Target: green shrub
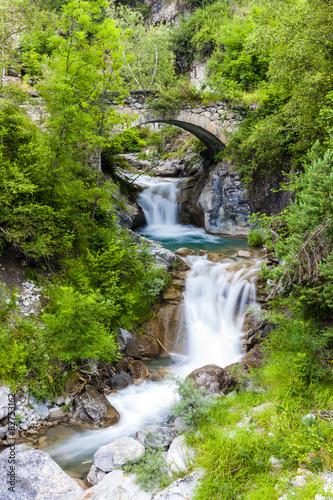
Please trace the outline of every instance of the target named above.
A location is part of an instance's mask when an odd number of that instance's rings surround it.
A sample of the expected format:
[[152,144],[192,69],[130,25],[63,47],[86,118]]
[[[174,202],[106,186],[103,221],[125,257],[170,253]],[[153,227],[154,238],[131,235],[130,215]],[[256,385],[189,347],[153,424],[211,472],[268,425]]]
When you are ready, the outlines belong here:
[[163,449],[154,449],[146,446],[146,451],[137,462],[132,463],[128,462],[123,468],[126,473],[135,473],[136,477],[135,481],[144,491],[155,491],[166,487],[171,483],[168,473],[165,460],[163,456]]
[[180,396],[180,400],[173,405],[171,409],[172,414],[181,417],[183,420],[184,424],[189,426],[192,431],[209,418],[209,411],[212,407],[214,403],[214,398],[210,395],[205,387],[196,388],[193,379],[187,379],[183,381],[176,378],[176,382],[178,387],[178,393]]
[[260,247],[264,244],[265,240],[262,231],[259,230],[259,229],[253,228],[248,235],[248,242],[251,246],[256,248]]

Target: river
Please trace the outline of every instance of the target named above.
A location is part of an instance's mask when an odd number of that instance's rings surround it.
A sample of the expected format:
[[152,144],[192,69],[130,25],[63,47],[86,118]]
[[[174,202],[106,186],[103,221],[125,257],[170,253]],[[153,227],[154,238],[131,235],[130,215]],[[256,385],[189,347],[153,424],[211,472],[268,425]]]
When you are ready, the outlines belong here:
[[[245,312],[250,305],[255,303],[255,288],[253,281],[260,263],[256,261],[253,266],[234,266],[241,261],[235,257],[236,250],[247,247],[246,239],[237,238],[223,238],[205,233],[204,229],[180,224],[178,220],[177,189],[177,179],[161,179],[142,175],[135,182],[145,188],[139,195],[138,203],[143,209],[148,225],[140,229],[140,233],[150,239],[157,240],[170,250],[175,250],[180,247],[188,247],[194,250],[203,249],[219,252],[229,262],[219,263],[210,262],[205,256],[192,255],[184,259],[191,268],[186,279],[185,296],[186,348],[182,355],[173,355],[173,360],[155,360],[151,366],[152,370],[169,363],[173,376],[184,377],[196,368],[209,364],[216,364],[223,367],[240,360],[242,354],[240,337],[242,324]],[[119,411],[121,418],[118,424],[101,430],[84,430],[78,427],[69,427],[59,426],[48,431],[48,446],[44,449],[63,469],[79,472],[82,476],[90,467],[90,461],[97,448],[108,443],[111,438],[125,436],[135,436],[136,431],[152,423],[166,421],[171,405],[178,398],[174,382],[169,379],[161,382],[144,381],[139,385],[132,385],[118,392],[107,396],[112,405]]]

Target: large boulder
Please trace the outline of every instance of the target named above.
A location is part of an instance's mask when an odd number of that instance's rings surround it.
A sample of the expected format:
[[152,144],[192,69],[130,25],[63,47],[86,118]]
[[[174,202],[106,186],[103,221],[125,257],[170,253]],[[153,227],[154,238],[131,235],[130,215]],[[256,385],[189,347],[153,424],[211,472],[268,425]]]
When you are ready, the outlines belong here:
[[147,445],[153,448],[167,448],[171,443],[177,434],[177,430],[172,426],[164,426],[154,425],[146,429],[141,430],[136,433],[138,441],[144,445]]
[[127,356],[131,357],[135,359],[141,359],[141,355],[139,350],[137,344],[135,336],[131,333],[124,329],[120,328],[118,332],[118,341],[121,352]]
[[250,350],[256,345],[260,343],[266,339],[268,335],[272,330],[272,326],[267,320],[260,317],[257,311],[253,310],[249,310],[246,314],[244,320],[242,328],[244,334],[242,337],[242,342],[245,353]]
[[226,393],[231,391],[237,384],[235,378],[226,370],[216,365],[211,364],[197,369],[190,373],[186,378],[194,380],[195,387],[205,387],[209,393],[214,393],[220,391]]
[[[105,475],[102,481],[85,491],[79,498],[81,500],[151,500],[153,496],[149,493],[141,490],[139,486],[135,482],[135,474],[126,475],[123,470],[117,469]],[[71,499],[75,500],[75,497]]]
[[10,396],[11,392],[10,387],[5,385],[1,385],[0,388],[0,421],[7,416],[8,416],[9,410],[9,402],[13,402],[15,401],[10,401]]
[[139,350],[142,357],[149,358],[153,358],[158,357],[161,353],[161,348],[156,338],[155,338],[150,335],[142,334],[138,336],[137,341],[137,345]]
[[[47,453],[22,445],[7,447],[0,455],[0,500],[31,500],[35,499],[52,500],[73,500],[79,498],[83,492],[82,488],[57,465]],[[10,466],[9,461],[13,457],[15,461],[15,465]],[[9,490],[10,487],[14,487],[14,490]]]
[[104,427],[116,424],[120,418],[118,411],[112,406],[104,395],[100,394],[91,386],[86,386],[86,392],[76,398],[74,402],[74,410],[73,419],[78,421],[87,423],[95,426]]
[[199,481],[203,476],[203,469],[198,469],[190,474],[174,482],[168,487],[153,497],[153,500],[191,500],[195,496],[196,490],[199,485]]
[[140,442],[133,438],[127,437],[123,437],[121,438],[115,438],[110,441],[110,443],[99,448],[96,452],[93,459],[93,465],[87,477],[87,481],[91,484],[96,484],[102,480],[105,474],[106,474],[125,465],[128,461],[135,462],[145,453],[145,447]]
[[174,473],[187,472],[192,465],[194,461],[195,453],[194,449],[188,446],[185,441],[185,435],[180,435],[173,440],[168,450],[166,460],[167,465],[169,469],[171,476],[173,472]]

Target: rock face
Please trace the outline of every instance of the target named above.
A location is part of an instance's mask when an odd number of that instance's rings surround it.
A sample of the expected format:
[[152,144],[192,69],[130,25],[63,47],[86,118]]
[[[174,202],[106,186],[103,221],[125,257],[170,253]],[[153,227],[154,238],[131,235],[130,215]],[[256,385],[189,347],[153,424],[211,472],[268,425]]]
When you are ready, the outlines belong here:
[[151,0],[151,8],[150,15],[151,23],[154,25],[162,23],[163,24],[174,23],[177,18],[182,14],[187,15],[190,11],[189,4],[185,2],[181,1],[172,0],[168,2],[167,0]]
[[[82,488],[55,463],[48,454],[40,450],[33,449],[23,445],[17,445],[14,452],[11,447],[4,450],[0,455],[0,499],[3,500],[11,499],[16,500],[30,500],[35,499],[52,500],[56,498],[58,500],[73,500],[80,497],[83,492]],[[11,453],[15,453],[15,493],[8,491],[10,476],[10,465],[7,461],[10,459]]]
[[220,391],[226,393],[232,390],[237,384],[235,379],[230,374],[228,371],[216,365],[207,365],[197,369],[190,373],[187,377],[187,379],[192,379],[195,383],[195,387],[205,387],[209,393],[214,393]]
[[264,341],[272,330],[273,326],[269,323],[267,319],[263,319],[258,316],[254,310],[251,310],[246,313],[243,324],[242,329],[244,331],[244,335],[242,337],[242,342],[244,351],[247,352],[251,350],[254,346]]
[[[120,470],[114,470],[108,474],[95,486],[85,491],[79,498],[81,500],[152,500],[152,494],[142,491],[140,488],[135,482],[135,474],[125,475],[124,471]],[[71,500],[75,500],[74,496]]]
[[166,462],[168,466],[170,471],[175,473],[184,472],[188,471],[190,467],[193,463],[195,454],[194,449],[188,446],[185,442],[185,434],[177,437],[173,440],[167,453]]
[[173,483],[168,487],[153,497],[153,500],[191,500],[194,496],[196,490],[199,484],[199,479],[203,478],[203,470],[197,469],[192,473],[188,475],[183,478],[179,479]]
[[85,393],[76,398],[74,404],[74,412],[73,419],[82,422],[88,423],[97,426],[103,427],[112,425],[118,422],[120,418],[118,411],[111,405],[104,395],[99,394],[92,386],[88,386]]
[[248,198],[237,173],[231,170],[230,164],[223,162],[215,169],[211,173],[200,195],[198,202],[202,209],[204,214],[204,226],[207,231],[214,234],[227,234],[234,235],[247,234],[250,228],[248,222],[248,217],[250,214]]
[[100,482],[106,474],[125,465],[128,461],[137,461],[145,451],[145,447],[138,441],[129,437],[123,437],[121,438],[115,438],[111,440],[109,444],[101,447],[95,453],[93,461],[93,465],[87,477],[87,481],[91,484],[96,484]]

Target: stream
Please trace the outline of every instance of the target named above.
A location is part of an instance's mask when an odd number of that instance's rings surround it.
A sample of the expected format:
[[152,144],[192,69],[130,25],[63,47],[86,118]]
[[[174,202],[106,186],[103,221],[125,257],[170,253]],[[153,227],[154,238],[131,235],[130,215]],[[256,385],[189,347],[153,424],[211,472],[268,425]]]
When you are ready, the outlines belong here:
[[[246,238],[227,238],[206,234],[204,229],[178,223],[177,186],[178,179],[161,179],[142,175],[135,182],[145,188],[138,197],[138,203],[143,209],[148,225],[137,232],[148,238],[160,241],[165,247],[173,251],[181,247],[187,247],[195,250],[204,249],[219,253],[227,261],[222,263],[211,263],[205,256],[191,255],[184,259],[191,268],[187,275],[185,293],[186,345],[183,355],[173,354],[173,359],[165,358],[156,359],[149,364],[151,371],[168,364],[174,376],[184,378],[192,371],[207,364],[216,364],[223,367],[240,360],[242,354],[240,337],[242,324],[245,312],[250,305],[255,303],[255,287],[253,281],[260,265],[259,261],[243,264],[235,255],[240,248],[247,249]],[[134,436],[137,431],[152,423],[165,422],[168,417],[170,408],[177,397],[174,381],[167,379],[160,382],[144,381],[139,385],[132,385],[122,390],[107,396],[110,402],[120,412],[121,418],[117,425],[99,430],[85,430],[78,426],[65,427],[60,425],[47,431],[48,445],[44,449],[64,470],[74,472],[83,476],[89,470],[94,452],[101,446],[107,444],[113,437]]]

